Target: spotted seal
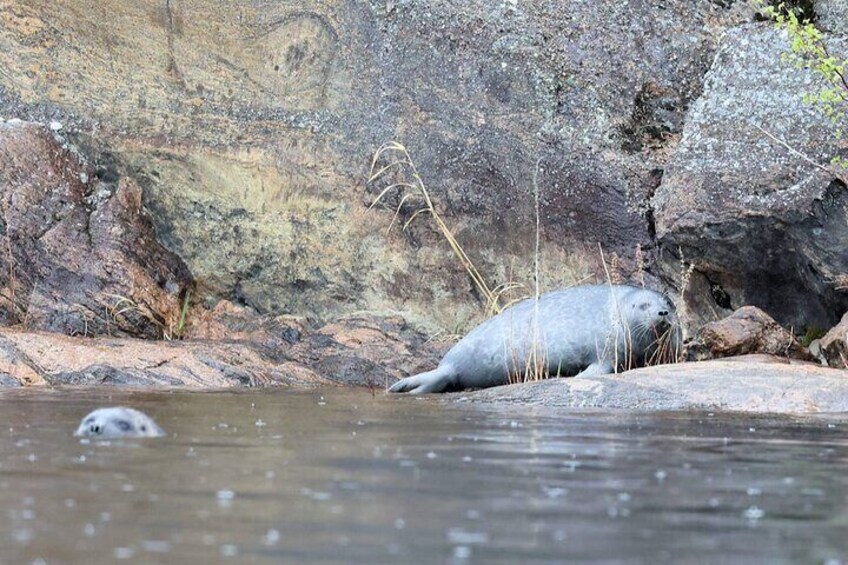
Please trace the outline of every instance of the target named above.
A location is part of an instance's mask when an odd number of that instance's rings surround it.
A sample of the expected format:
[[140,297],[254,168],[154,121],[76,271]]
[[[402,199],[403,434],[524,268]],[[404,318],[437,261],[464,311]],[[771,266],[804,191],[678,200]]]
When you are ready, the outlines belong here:
[[642,365],[677,346],[679,337],[673,304],[658,292],[630,286],[609,284],[580,286],[543,294],[538,300],[527,299],[512,306],[476,327],[448,351],[436,369],[400,380],[390,388],[390,392],[430,393],[489,387],[520,381],[537,366],[536,374],[547,376],[583,376],[611,373],[615,371]]
[[109,407],[95,410],[84,417],[74,435],[80,437],[100,437],[105,438],[128,437],[160,437],[165,435],[164,431],[158,426],[154,420],[142,412],[131,408],[123,407]]

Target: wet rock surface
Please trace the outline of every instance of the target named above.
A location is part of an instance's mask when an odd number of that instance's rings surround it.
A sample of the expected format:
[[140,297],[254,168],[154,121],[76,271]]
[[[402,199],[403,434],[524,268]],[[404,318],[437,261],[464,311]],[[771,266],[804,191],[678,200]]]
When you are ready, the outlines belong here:
[[428,342],[424,335],[410,327],[402,317],[378,317],[366,314],[357,314],[342,318],[321,328],[290,349],[286,356],[291,360],[304,365],[331,381],[342,384],[364,385],[383,389],[392,384],[401,376],[409,376],[435,367],[450,344]]
[[[44,332],[31,332],[5,328],[0,330],[0,386],[74,386],[185,387],[205,389],[241,387],[288,386],[307,387],[341,385],[367,386],[382,389],[385,385],[418,370],[419,366],[437,363],[441,346],[425,343],[424,336],[408,327],[402,319],[382,318],[363,314],[336,322],[311,333],[304,329],[303,339],[293,345],[284,340],[270,347],[279,325],[269,324],[269,335],[253,330],[249,339],[154,341],[125,338],[80,338]],[[255,328],[268,321],[261,316],[241,311],[241,322]],[[216,310],[232,316],[233,310],[229,305]]]
[[766,313],[754,306],[746,306],[739,309],[729,316],[721,320],[707,324],[700,329],[698,337],[688,348],[688,357],[692,360],[704,360],[752,354],[765,354],[811,361],[812,357],[809,353],[798,341],[793,334],[782,327]]
[[[780,57],[789,47],[786,36],[766,23],[729,29],[706,79],[703,95],[694,103],[687,118],[683,134],[653,200],[658,240],[665,249],[665,266],[674,275],[680,271],[681,261],[691,263],[711,291],[694,296],[691,309],[699,322],[710,321],[716,309],[719,313],[752,304],[766,311],[782,325],[803,333],[808,328],[831,328],[848,306],[848,297],[843,280],[848,268],[848,221],[848,191],[845,170],[818,165],[845,151],[834,126],[819,108],[803,102],[804,94],[814,94],[823,86],[809,70],[795,70]],[[833,56],[844,57],[848,52],[848,44],[843,38],[825,37]]]
[[0,225],[2,229],[0,259],[0,316],[5,324],[19,324],[29,329],[54,331],[71,335],[117,335],[158,338],[174,332],[179,317],[181,293],[191,284],[191,275],[182,261],[158,243],[151,220],[143,209],[141,190],[132,179],[111,180],[98,177],[95,170],[75,148],[48,126],[17,121],[0,122]]
[[816,364],[765,356],[756,355],[744,357],[643,368],[616,375],[549,380],[450,395],[450,402],[483,402],[494,405],[547,406],[567,408],[591,408],[639,410],[722,410],[779,413],[843,412],[848,410],[848,378],[845,371],[820,367]]

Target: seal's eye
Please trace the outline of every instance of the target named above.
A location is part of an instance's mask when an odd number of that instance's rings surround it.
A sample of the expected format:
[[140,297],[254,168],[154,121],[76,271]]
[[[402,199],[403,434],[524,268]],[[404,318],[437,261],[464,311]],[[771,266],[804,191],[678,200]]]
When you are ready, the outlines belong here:
[[650,307],[650,304],[648,303],[643,303],[639,305],[640,310],[645,311]]
[[85,425],[89,425],[93,423],[94,423],[95,419],[94,417],[87,418],[84,422]]
[[116,420],[114,423],[121,431],[126,432],[130,431],[132,428],[132,426],[130,422],[123,420]]

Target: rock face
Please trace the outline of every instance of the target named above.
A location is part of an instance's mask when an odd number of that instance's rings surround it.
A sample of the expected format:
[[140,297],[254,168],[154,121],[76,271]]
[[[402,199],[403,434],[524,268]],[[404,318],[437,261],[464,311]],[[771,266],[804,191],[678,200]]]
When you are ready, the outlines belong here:
[[848,34],[848,0],[816,0],[815,5],[815,11],[817,18],[817,24],[825,29],[834,33],[844,34]]
[[843,371],[819,367],[813,364],[759,356],[746,357],[643,368],[620,374],[581,378],[553,379],[533,383],[492,388],[476,392],[450,395],[451,399],[502,405],[643,410],[722,410],[794,414],[838,412],[848,411],[848,379]]
[[125,335],[152,338],[174,333],[179,319],[181,294],[191,283],[191,275],[181,260],[158,243],[150,219],[143,210],[141,189],[130,179],[115,180],[98,174],[77,151],[45,126],[22,122],[0,122],[0,227],[2,231],[2,249],[0,257],[0,316],[5,324],[21,324],[27,328],[83,335]]
[[700,331],[695,347],[689,349],[695,359],[720,358],[751,354],[767,354],[804,360],[813,360],[810,355],[792,334],[782,327],[773,319],[760,309],[752,306],[747,306],[739,309],[725,319],[706,324]]
[[[555,288],[598,273],[597,243],[617,252],[632,271],[636,245],[652,252],[651,225],[646,203],[658,183],[668,153],[679,137],[687,108],[701,92],[703,76],[713,57],[717,35],[726,25],[747,17],[737,3],[699,0],[623,3],[618,0],[488,2],[465,0],[366,2],[343,0],[299,3],[259,0],[248,3],[210,3],[205,0],[129,3],[119,0],[9,0],[0,9],[0,116],[60,121],[123,175],[137,179],[164,244],[182,256],[209,296],[223,296],[264,313],[310,315],[325,319],[358,310],[397,310],[444,328],[468,327],[482,309],[467,276],[431,224],[420,219],[406,232],[385,233],[395,213],[394,206],[366,211],[381,186],[364,187],[371,157],[378,145],[396,138],[408,147],[442,212],[490,284],[531,281],[534,229],[532,183],[538,164],[543,233],[543,286]],[[405,220],[416,208],[409,200]]]
[[[375,148],[392,139],[404,142],[445,219],[491,286],[531,280],[535,234],[533,186],[538,186],[542,241],[542,290],[600,277],[599,242],[629,275],[637,267],[636,250],[648,265],[661,255],[661,282],[680,282],[680,272],[693,263],[685,310],[698,322],[719,318],[745,303],[759,306],[787,328],[831,327],[847,308],[846,179],[810,164],[793,149],[822,162],[845,148],[820,112],[801,103],[801,96],[817,87],[811,75],[785,66],[780,59],[786,40],[766,23],[736,27],[752,19],[744,1],[686,0],[623,3],[618,0],[491,2],[448,0],[217,3],[189,0],[160,2],[8,0],[0,8],[0,117],[55,122],[62,135],[32,126],[3,126],[1,145],[8,243],[0,242],[0,308],[7,322],[72,333],[162,337],[179,325],[181,296],[191,280],[182,258],[199,284],[192,295],[198,302],[215,303],[223,296],[236,308],[186,330],[197,338],[260,343],[264,355],[276,356],[309,339],[293,315],[324,322],[360,311],[399,312],[414,323],[461,333],[481,319],[483,300],[428,217],[421,215],[404,231],[386,229],[412,219],[421,202],[391,191],[373,211],[368,209],[388,182],[412,179],[410,167],[400,167],[381,181],[365,185]],[[841,10],[842,0],[818,0],[820,21]],[[345,361],[349,347],[340,342],[338,376],[362,372]],[[845,54],[845,39],[827,38],[834,53]],[[236,309],[259,310],[261,322]]]
[[[783,325],[801,331],[809,327],[826,328],[836,324],[838,314],[848,309],[848,296],[843,278],[848,270],[848,194],[845,171],[829,171],[808,161],[828,163],[831,157],[847,150],[836,135],[836,130],[819,109],[803,103],[802,97],[821,87],[810,73],[796,70],[781,61],[781,55],[788,47],[785,36],[767,24],[738,27],[728,31],[705,82],[704,93],[690,109],[682,137],[654,198],[657,236],[666,251],[665,262],[669,272],[679,272],[681,258],[694,264],[695,273],[711,291],[706,302],[696,303],[704,294],[693,295],[692,309],[702,321],[749,303],[763,309]],[[834,55],[848,56],[848,43],[831,37],[828,44]]]
[[848,368],[848,312],[842,318],[840,322],[825,334],[821,339],[819,343],[819,347],[821,352],[830,367]]

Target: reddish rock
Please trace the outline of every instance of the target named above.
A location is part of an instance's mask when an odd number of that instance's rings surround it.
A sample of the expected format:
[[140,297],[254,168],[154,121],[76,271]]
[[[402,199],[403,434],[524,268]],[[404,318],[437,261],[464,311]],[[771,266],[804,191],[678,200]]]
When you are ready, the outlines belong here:
[[55,331],[72,335],[118,335],[159,338],[173,332],[179,319],[181,292],[191,284],[191,275],[181,260],[158,243],[150,220],[143,210],[141,189],[129,178],[97,179],[94,170],[73,146],[69,145],[48,128],[38,124],[12,121],[0,124],[0,276],[0,320],[7,325],[22,324],[25,328]]
[[267,316],[227,301],[221,301],[211,310],[193,309],[186,325],[185,339],[246,344],[277,364],[278,370],[299,375],[309,374],[334,383],[383,387],[400,378],[435,367],[445,349],[445,345],[429,342],[426,336],[410,327],[402,317],[394,316],[385,317],[363,313],[351,315],[329,323],[314,331],[310,331],[306,319],[289,316]]
[[381,317],[370,314],[354,314],[324,326],[293,347],[286,357],[308,367],[323,377],[337,383],[384,387],[403,377],[436,367],[446,346],[428,342],[426,336],[410,327],[402,317]]
[[792,334],[782,327],[766,313],[754,306],[744,306],[729,316],[721,320],[707,324],[699,331],[699,337],[690,349],[690,356],[699,359],[719,358],[758,353],[774,355],[804,360],[812,360],[811,356]]
[[[88,338],[67,336],[53,333],[24,331],[18,328],[0,328],[0,386],[74,385],[95,386],[111,385],[197,388],[204,389],[275,386],[315,387],[340,384],[383,387],[414,372],[431,368],[437,364],[443,348],[426,342],[425,336],[409,327],[402,318],[359,314],[332,323],[311,334],[291,320],[265,317],[229,303],[224,303],[196,319],[187,333],[195,338],[178,341],[158,341],[106,337]],[[284,338],[293,327],[303,338],[293,345]]]
[[195,308],[190,311],[187,317],[185,330],[182,337],[188,340],[199,340],[233,342],[245,342],[264,349],[266,354],[273,358],[280,359],[281,355],[308,333],[308,323],[305,318],[292,316],[273,316],[261,315],[253,310],[222,299],[210,310],[203,308]]
[[819,343],[820,350],[830,367],[848,368],[848,312],[843,316],[839,324],[828,331],[826,335],[822,337]]

